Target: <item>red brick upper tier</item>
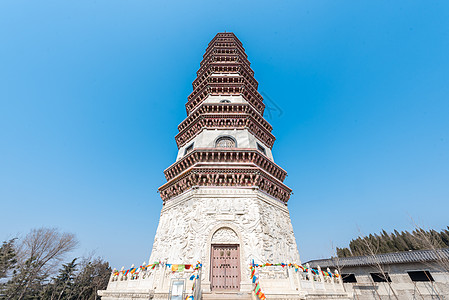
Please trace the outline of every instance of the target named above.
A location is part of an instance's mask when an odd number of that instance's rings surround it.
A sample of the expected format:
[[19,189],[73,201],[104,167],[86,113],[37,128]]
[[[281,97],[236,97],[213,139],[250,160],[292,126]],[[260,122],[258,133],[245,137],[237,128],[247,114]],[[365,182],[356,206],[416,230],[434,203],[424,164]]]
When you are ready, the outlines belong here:
[[187,114],[191,114],[209,95],[242,95],[254,108],[259,113],[263,115],[264,110],[263,97],[257,92],[258,84],[254,77],[254,72],[251,68],[247,56],[241,43],[233,33],[220,33],[210,42],[202,61],[200,68],[197,73],[197,77],[192,84],[193,88],[193,92],[188,97],[188,101],[186,105]]

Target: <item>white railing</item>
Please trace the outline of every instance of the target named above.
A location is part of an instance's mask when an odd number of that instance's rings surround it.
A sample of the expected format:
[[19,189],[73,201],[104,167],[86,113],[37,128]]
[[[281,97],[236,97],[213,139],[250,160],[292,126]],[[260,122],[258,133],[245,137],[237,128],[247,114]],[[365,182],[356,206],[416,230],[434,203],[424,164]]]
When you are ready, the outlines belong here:
[[[252,274],[251,278],[253,285],[253,292],[257,299],[265,299],[265,291],[269,294],[282,293],[289,291],[293,294],[323,291],[340,293],[344,291],[342,280],[337,270],[333,273],[328,269],[323,272],[319,266],[317,269],[312,269],[307,263],[305,267],[294,264],[279,264],[275,265],[267,264],[262,265],[250,265]],[[260,289],[262,293],[258,292]]]
[[190,299],[201,299],[201,269],[202,265],[200,263],[194,264],[170,264],[161,262],[148,265],[144,264],[138,268],[133,266],[127,270],[121,269],[120,271],[114,270],[111,275],[106,292],[111,292],[118,291],[122,292],[155,293],[165,293],[172,290],[172,285],[173,281],[184,281],[183,290],[183,300],[187,297]]

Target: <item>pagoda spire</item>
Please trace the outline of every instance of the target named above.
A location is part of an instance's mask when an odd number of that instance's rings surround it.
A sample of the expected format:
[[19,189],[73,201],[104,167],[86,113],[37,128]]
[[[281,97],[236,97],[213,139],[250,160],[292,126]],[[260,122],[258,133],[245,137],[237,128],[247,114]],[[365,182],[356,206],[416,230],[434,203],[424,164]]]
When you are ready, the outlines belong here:
[[254,72],[251,68],[242,44],[238,38],[232,33],[218,33],[209,44],[204,55],[197,73],[197,77],[193,83],[193,91],[188,97],[186,108],[188,114],[195,110],[209,95],[230,95],[241,94],[249,104],[253,106],[256,111],[263,115],[264,108],[263,97],[257,92],[258,83],[254,78]]

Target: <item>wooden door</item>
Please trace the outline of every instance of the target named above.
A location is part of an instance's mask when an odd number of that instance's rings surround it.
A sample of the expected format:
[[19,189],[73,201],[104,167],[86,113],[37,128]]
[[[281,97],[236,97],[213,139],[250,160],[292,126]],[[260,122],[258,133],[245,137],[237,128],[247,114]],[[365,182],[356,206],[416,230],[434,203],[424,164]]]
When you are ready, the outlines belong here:
[[212,290],[240,290],[240,264],[239,245],[212,245],[211,250],[211,286]]

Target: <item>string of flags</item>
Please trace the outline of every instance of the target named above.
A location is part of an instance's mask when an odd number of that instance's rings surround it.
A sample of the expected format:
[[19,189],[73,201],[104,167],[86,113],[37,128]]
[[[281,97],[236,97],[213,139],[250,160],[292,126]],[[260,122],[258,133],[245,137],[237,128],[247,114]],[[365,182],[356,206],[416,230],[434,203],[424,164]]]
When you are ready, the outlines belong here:
[[183,272],[183,271],[191,269],[194,266],[191,264],[168,264],[167,262],[166,266],[171,269],[172,272]]
[[[162,267],[166,267],[170,268],[172,272],[181,272],[192,269],[192,274],[189,278],[189,280],[193,280],[192,289],[192,295],[187,296],[184,300],[195,300],[194,297],[195,287],[199,278],[199,271],[202,267],[202,262],[197,261],[196,265],[190,264],[176,264],[164,263],[160,261],[151,264],[143,265],[138,268],[133,267],[127,270],[118,271],[114,269],[113,274],[115,276],[122,274],[126,276],[129,274],[138,274],[142,271],[151,270],[155,269],[155,267],[159,265]],[[132,275],[132,280],[134,277]]]
[[122,270],[120,271],[114,270],[113,274],[114,276],[118,276],[120,274],[124,274],[122,275],[126,276],[129,274],[137,274],[141,272],[141,271],[145,271],[151,269],[151,270],[155,268],[157,266],[162,264],[160,261],[158,262],[154,262],[153,264],[143,265],[139,266],[138,268],[134,267],[126,270]]
[[188,299],[194,300],[194,294],[195,288],[197,281],[199,278],[199,272],[196,271],[198,271],[202,268],[202,264],[198,261],[195,267],[194,268],[194,274],[192,274],[189,279],[189,280],[193,280],[192,291],[192,295],[186,297],[185,300],[190,300]]
[[[125,270],[117,271],[119,270],[114,270],[113,275],[116,276],[123,274],[123,276],[127,276],[129,274],[138,274],[142,271],[151,270],[155,269],[155,267],[159,265],[163,267],[166,266],[171,269],[172,272],[182,272],[186,270],[189,270],[193,268],[193,272],[199,270],[202,266],[203,265],[199,262],[198,261],[196,265],[190,264],[176,264],[164,263],[160,261],[150,264],[146,265],[142,265],[137,268],[138,267],[133,267],[129,269]],[[190,280],[193,280],[192,276]]]
[[[310,269],[311,273],[315,275],[319,275],[320,274],[320,270],[311,268],[304,267],[304,266],[296,264],[297,263],[287,263],[289,264],[284,263],[270,264],[272,263],[258,264],[254,264],[254,262],[252,262],[255,268],[259,267],[274,266],[289,267],[293,267],[294,268],[296,272],[300,269],[304,272],[308,272],[309,270]],[[337,277],[341,276],[338,273],[336,274],[329,272],[321,270],[321,274],[326,277],[326,276],[331,277]]]
[[253,284],[255,285],[254,290],[255,294],[257,295],[260,300],[266,300],[266,296],[265,295],[262,291],[260,285],[258,276],[256,276],[256,267],[259,265],[254,264],[254,261],[252,261],[250,265],[251,273],[250,279],[251,279]]
[[310,268],[305,267],[301,265],[294,263],[279,263],[273,264],[269,263],[259,264],[255,264],[253,259],[250,264],[251,274],[250,278],[254,286],[254,291],[260,300],[266,300],[266,296],[262,291],[259,280],[259,278],[256,274],[256,268],[271,266],[280,266],[284,268],[289,267],[294,268],[297,273],[300,269],[304,272],[310,272],[315,275],[320,275],[320,271],[323,276],[334,278],[334,277],[338,278],[340,276],[338,273],[334,273],[326,271]]

